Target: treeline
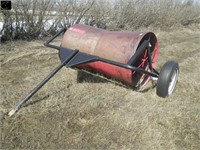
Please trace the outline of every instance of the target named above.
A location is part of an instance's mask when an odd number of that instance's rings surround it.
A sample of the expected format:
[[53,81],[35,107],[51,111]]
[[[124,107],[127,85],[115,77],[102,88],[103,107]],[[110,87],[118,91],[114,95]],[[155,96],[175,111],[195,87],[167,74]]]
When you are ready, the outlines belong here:
[[12,0],[12,10],[2,10],[0,13],[0,22],[4,23],[0,29],[0,33],[3,37],[4,40],[17,39],[24,39],[28,40],[35,39],[48,35],[51,35],[58,31],[61,28],[66,27],[70,27],[71,25],[81,23],[106,29],[113,30],[132,30],[137,29],[143,27],[151,27],[164,29],[169,28],[175,25],[180,25],[184,26],[196,23],[200,23],[200,4],[192,0],[111,0],[56,0]]

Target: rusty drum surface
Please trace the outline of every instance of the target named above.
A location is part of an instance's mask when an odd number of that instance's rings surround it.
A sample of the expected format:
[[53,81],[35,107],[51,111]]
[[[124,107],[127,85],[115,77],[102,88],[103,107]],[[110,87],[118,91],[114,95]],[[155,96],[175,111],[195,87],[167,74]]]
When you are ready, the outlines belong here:
[[[158,53],[158,46],[157,39],[154,33],[150,32],[123,32],[109,31],[92,27],[84,25],[77,24],[79,25],[74,25],[67,30],[64,35],[61,44],[62,47],[72,49],[77,49],[82,52],[97,56],[118,62],[122,63],[127,64],[131,58],[135,53],[144,40],[150,40],[150,45],[151,55],[153,63],[153,67],[155,67],[157,59]],[[101,62],[94,62],[78,66],[79,67],[87,70],[91,70],[105,75],[135,87],[142,86],[149,80],[148,76],[137,72],[128,70],[126,69]],[[146,49],[142,55],[141,55],[133,66],[144,69],[148,70],[147,59],[147,51]]]

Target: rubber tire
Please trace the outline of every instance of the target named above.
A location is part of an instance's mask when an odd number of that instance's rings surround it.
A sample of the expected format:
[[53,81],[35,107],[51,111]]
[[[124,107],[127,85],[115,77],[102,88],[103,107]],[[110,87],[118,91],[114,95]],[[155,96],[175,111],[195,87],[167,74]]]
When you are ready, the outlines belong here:
[[[179,66],[177,62],[171,61],[169,61],[165,63],[160,72],[157,83],[157,87],[156,92],[158,96],[163,98],[167,97],[172,94],[174,90],[176,85],[175,86],[174,84],[174,88],[172,92],[171,93],[170,95],[168,92],[169,84],[170,84],[172,76],[174,72],[174,71],[178,70],[178,72],[179,74]],[[177,79],[178,81],[178,74],[177,75]],[[175,84],[177,83],[177,82],[176,80]]]

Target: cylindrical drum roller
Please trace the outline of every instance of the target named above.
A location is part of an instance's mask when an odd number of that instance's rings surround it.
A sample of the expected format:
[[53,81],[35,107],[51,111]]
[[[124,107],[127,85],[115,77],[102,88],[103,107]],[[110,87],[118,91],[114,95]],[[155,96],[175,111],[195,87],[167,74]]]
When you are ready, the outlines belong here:
[[[157,59],[158,51],[158,46],[157,39],[154,33],[150,32],[123,32],[109,31],[92,27],[90,26],[77,24],[69,28],[65,33],[62,40],[61,46],[65,48],[72,49],[76,49],[82,52],[100,57],[114,61],[122,63],[127,64],[134,55],[138,49],[141,44],[148,39],[151,53],[151,58],[153,67],[155,67]],[[135,71],[133,71],[99,61],[97,62],[88,63],[83,65],[79,65],[78,68],[87,69],[85,70],[94,71],[106,75],[106,76],[125,83],[132,86],[136,87],[145,85],[149,79],[149,76]],[[133,66],[147,70],[149,70],[147,48],[132,65]]]

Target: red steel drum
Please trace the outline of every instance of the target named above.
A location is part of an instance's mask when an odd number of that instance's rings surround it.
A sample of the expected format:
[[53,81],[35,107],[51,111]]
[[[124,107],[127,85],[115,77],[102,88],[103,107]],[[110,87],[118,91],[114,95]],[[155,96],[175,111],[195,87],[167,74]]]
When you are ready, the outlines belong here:
[[[150,43],[151,57],[154,69],[155,68],[158,54],[158,44],[157,39],[154,33],[150,32],[129,32],[109,31],[89,26],[85,25],[76,24],[69,28],[65,33],[62,40],[61,45],[62,47],[72,49],[77,49],[82,52],[101,57],[107,59],[122,63],[127,64],[131,58],[135,53],[140,45],[142,44],[144,40],[149,40]],[[145,74],[140,73],[102,62],[99,61],[97,62],[88,63],[83,65],[79,65],[78,68],[87,69],[85,70],[94,71],[106,75],[106,76],[122,82],[126,84],[130,85],[134,87],[139,87],[145,85],[149,79],[150,79],[148,75],[143,75]],[[147,48],[142,55],[138,59],[133,66],[147,70],[149,70],[148,63]]]

